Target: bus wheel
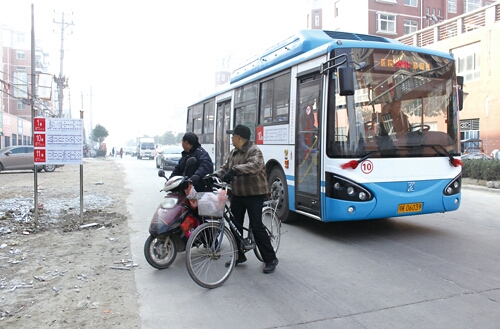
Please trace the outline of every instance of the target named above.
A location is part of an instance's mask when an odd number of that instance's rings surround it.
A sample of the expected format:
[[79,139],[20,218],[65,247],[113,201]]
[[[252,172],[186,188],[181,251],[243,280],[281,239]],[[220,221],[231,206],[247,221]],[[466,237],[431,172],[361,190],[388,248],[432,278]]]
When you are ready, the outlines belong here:
[[269,188],[272,200],[278,200],[277,210],[276,211],[279,218],[283,223],[289,223],[295,221],[297,216],[295,212],[289,210],[289,199],[286,178],[283,172],[279,167],[274,167],[268,177]]

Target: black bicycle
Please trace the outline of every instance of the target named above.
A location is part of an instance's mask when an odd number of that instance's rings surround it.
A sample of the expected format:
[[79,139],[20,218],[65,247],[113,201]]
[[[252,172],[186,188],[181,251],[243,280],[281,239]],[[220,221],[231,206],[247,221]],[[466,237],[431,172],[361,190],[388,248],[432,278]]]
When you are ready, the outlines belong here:
[[[200,194],[198,202],[198,211],[204,218],[204,223],[194,230],[191,234],[186,245],[186,265],[191,278],[200,286],[211,289],[221,286],[229,277],[235,266],[238,255],[237,238],[241,243],[243,253],[253,250],[257,258],[263,262],[261,254],[257,247],[250,227],[244,227],[242,235],[236,228],[233,215],[226,197],[227,193],[231,191],[228,183],[222,182],[218,177],[213,177],[216,191],[210,195],[212,202],[202,202],[207,193]],[[280,244],[281,222],[276,214],[277,200],[264,201],[262,213],[262,220],[270,238],[274,251],[277,252]]]

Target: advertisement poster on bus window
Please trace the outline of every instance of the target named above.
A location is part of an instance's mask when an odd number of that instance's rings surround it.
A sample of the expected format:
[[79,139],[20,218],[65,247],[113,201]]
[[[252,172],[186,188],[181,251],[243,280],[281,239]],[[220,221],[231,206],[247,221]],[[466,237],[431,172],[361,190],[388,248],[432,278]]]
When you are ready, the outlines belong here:
[[34,150],[34,163],[40,165],[50,164],[55,165],[83,164],[83,143],[84,139],[83,132],[83,119],[59,118],[52,118],[36,117],[34,120],[34,134],[33,138]]
[[258,126],[256,129],[256,144],[288,144],[288,125],[275,125],[271,126]]

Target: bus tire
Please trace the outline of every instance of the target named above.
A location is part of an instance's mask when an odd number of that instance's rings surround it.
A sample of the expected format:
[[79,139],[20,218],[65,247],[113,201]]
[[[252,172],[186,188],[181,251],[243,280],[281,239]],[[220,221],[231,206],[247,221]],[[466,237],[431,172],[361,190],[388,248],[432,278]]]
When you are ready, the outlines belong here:
[[268,178],[269,189],[271,195],[271,199],[278,201],[276,212],[281,222],[286,223],[290,223],[296,221],[297,217],[297,214],[289,209],[289,200],[288,189],[285,175],[282,170],[278,167],[274,167],[271,171]]

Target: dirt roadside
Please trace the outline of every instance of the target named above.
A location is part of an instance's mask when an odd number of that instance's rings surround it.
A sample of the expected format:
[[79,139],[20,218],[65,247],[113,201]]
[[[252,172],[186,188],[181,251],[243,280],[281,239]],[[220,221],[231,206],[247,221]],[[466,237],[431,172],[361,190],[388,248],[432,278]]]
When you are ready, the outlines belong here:
[[34,172],[0,172],[0,328],[141,328],[134,277],[135,264],[131,252],[127,220],[126,199],[129,193],[124,187],[124,173],[120,170],[118,162],[112,159],[86,159],[83,168],[84,211],[83,222],[80,221],[80,166],[76,165],[62,167],[51,173],[38,173],[39,205],[39,217],[36,225],[33,213]]

